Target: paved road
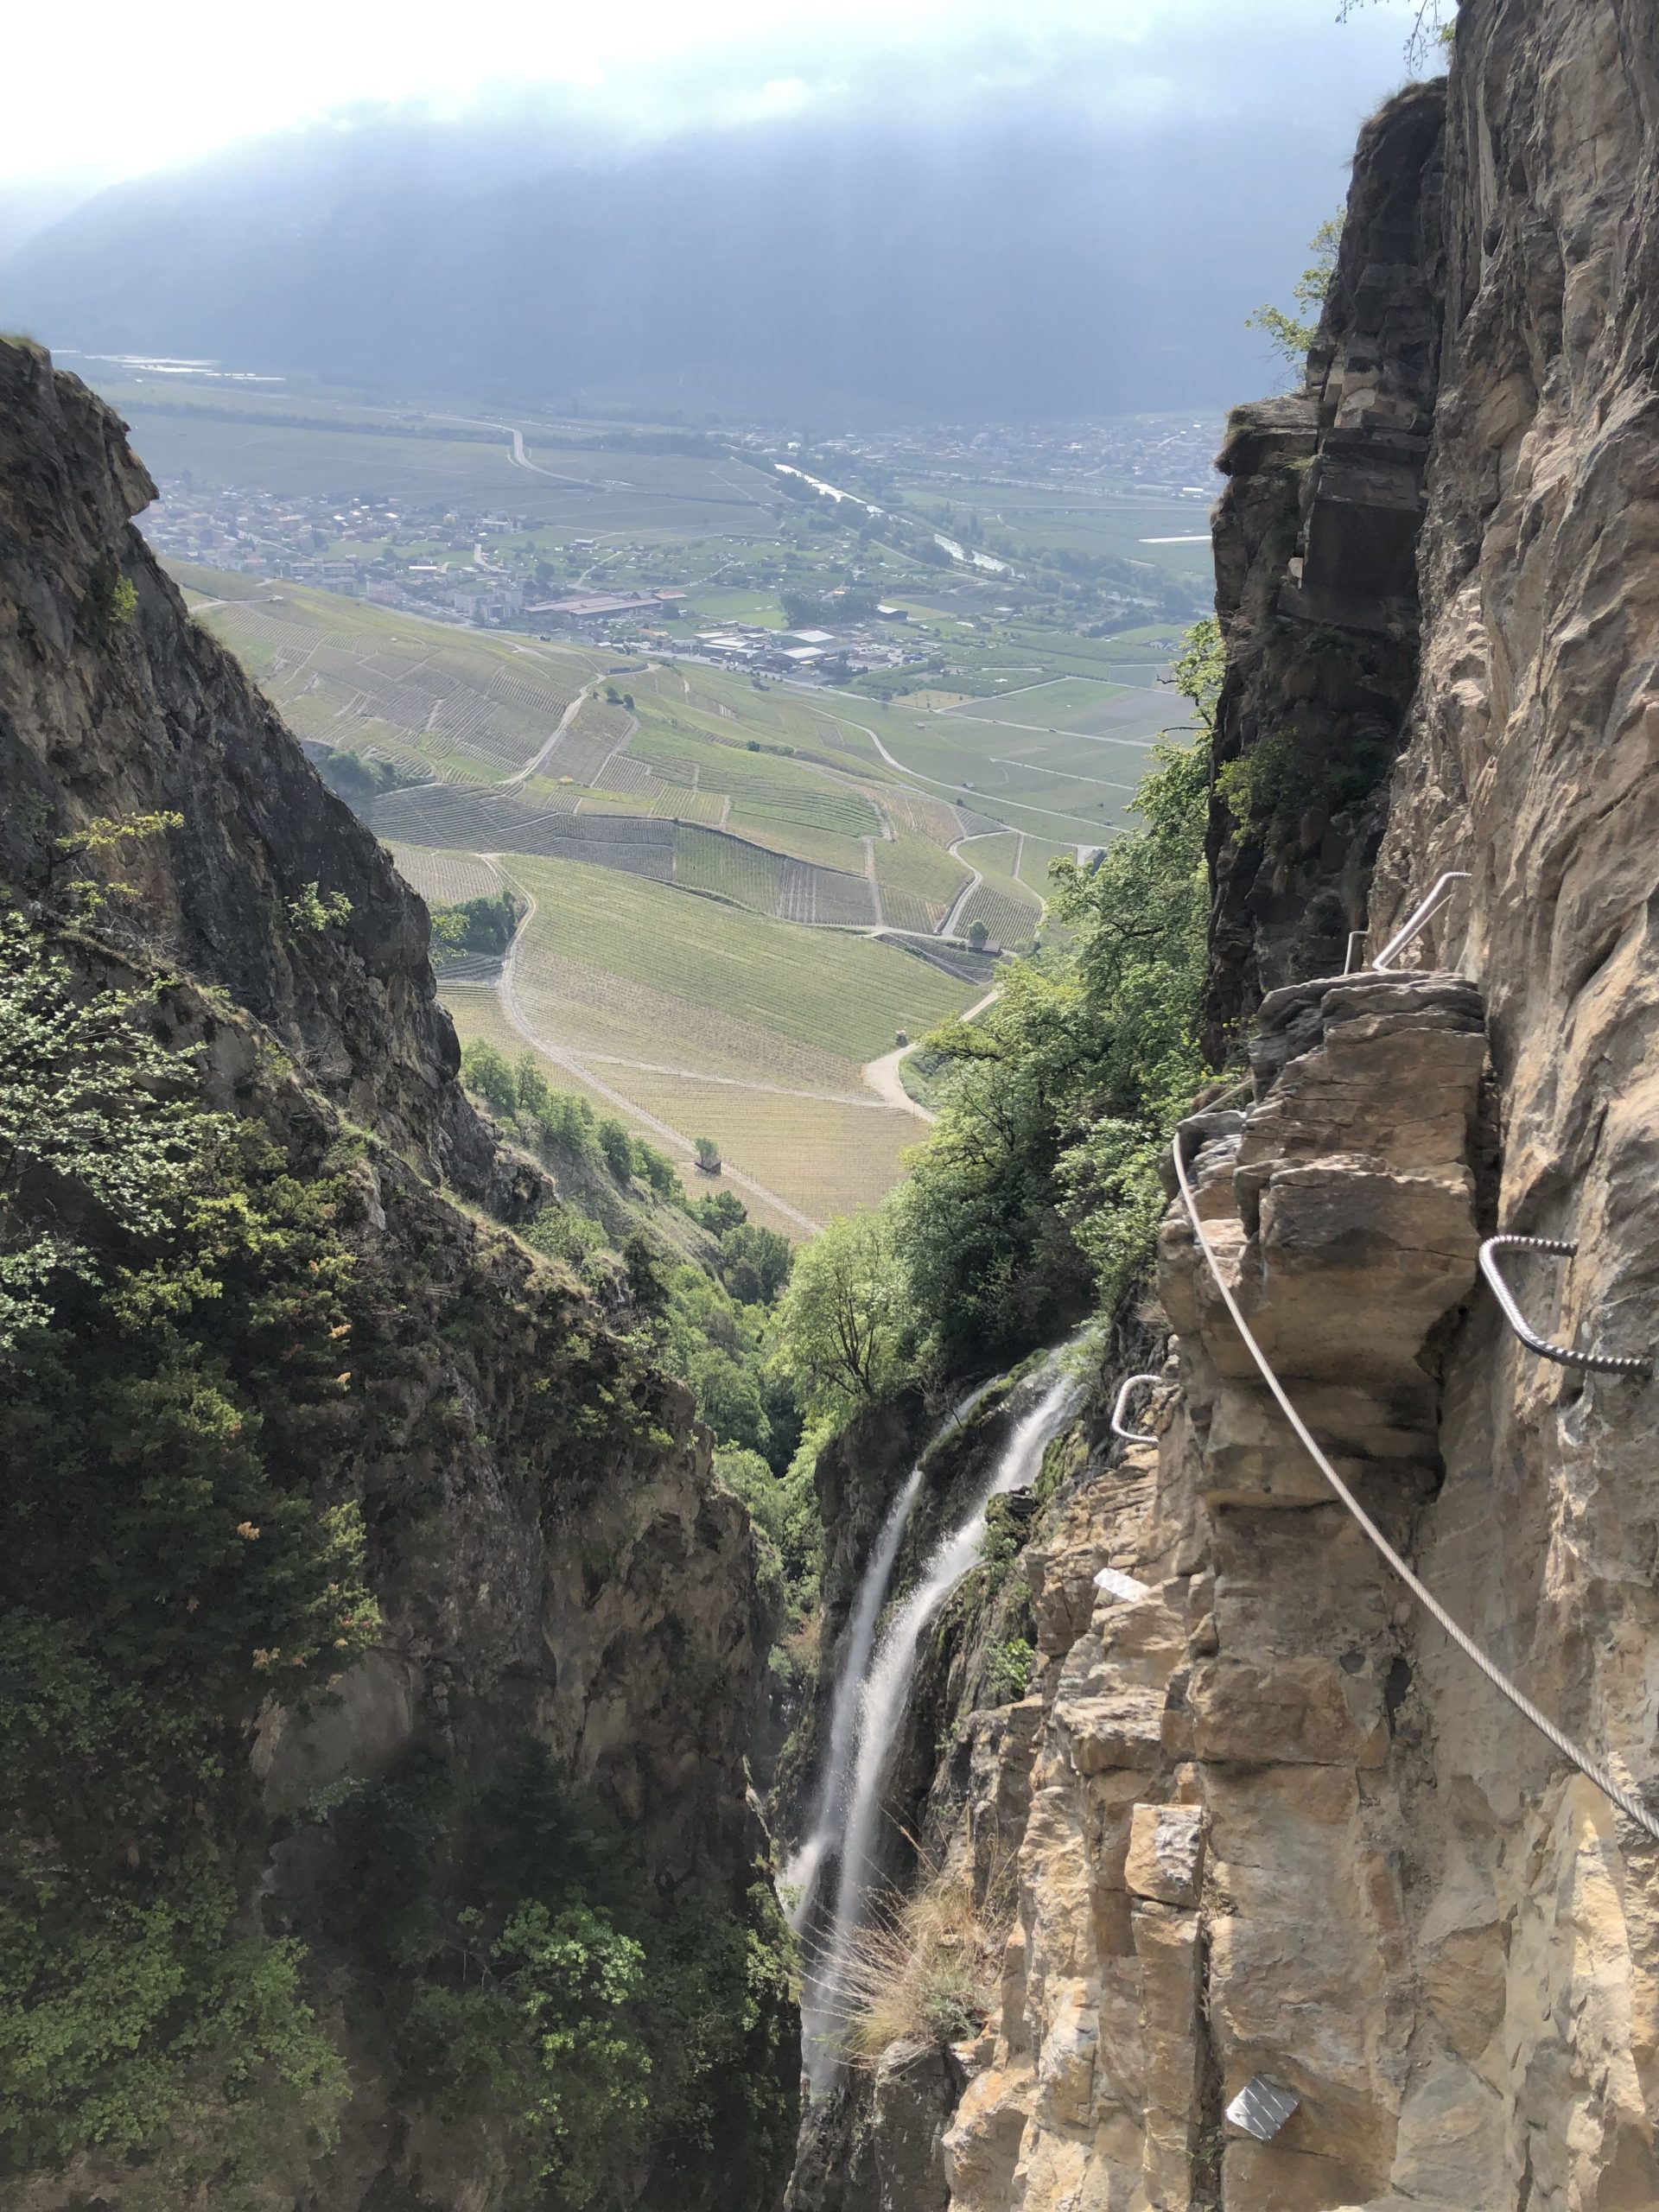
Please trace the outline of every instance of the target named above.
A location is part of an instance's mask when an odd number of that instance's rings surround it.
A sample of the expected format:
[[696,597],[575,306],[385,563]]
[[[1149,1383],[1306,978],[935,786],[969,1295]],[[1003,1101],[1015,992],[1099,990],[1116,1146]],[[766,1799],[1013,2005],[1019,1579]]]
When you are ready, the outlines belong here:
[[[891,1105],[899,1107],[929,1125],[938,1121],[937,1114],[911,1096],[903,1085],[899,1065],[917,1047],[914,1044],[899,1047],[863,1066],[861,1072],[864,1079]],[[1000,988],[995,988],[959,1017],[963,1021],[970,1020],[991,1005],[1000,995]]]
[[[956,923],[963,906],[983,882],[982,874],[974,868],[970,860],[961,863],[970,870],[970,880],[958,894],[939,925],[937,934],[945,936],[956,934]],[[975,841],[975,837],[963,837],[954,841],[948,849],[953,857],[959,857],[961,847],[967,842]],[[1000,832],[975,833],[976,836],[1007,834]]]

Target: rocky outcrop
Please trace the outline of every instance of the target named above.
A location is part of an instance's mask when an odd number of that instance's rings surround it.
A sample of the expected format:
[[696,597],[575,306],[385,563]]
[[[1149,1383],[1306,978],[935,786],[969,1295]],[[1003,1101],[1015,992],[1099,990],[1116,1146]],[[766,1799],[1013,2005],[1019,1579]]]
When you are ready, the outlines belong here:
[[1362,133],[1334,275],[1300,392],[1235,410],[1217,465],[1230,480],[1214,517],[1217,610],[1227,654],[1216,727],[1217,785],[1208,837],[1215,893],[1205,1013],[1205,1046],[1218,1064],[1263,993],[1303,976],[1341,969],[1351,933],[1364,925],[1368,879],[1386,817],[1382,788],[1398,749],[1418,668],[1415,551],[1440,357],[1439,294],[1444,87],[1414,85],[1389,103]]
[[[182,970],[229,993],[333,1103],[474,1197],[486,1195],[497,1159],[456,1083],[459,1050],[429,967],[426,908],[308,763],[293,737],[229,654],[196,625],[130,520],[156,495],[118,418],[75,378],[55,372],[39,348],[0,340],[0,874],[27,885],[52,841],[95,822],[165,814],[183,817],[156,836],[124,849],[110,874],[132,887],[105,923],[126,918]],[[349,901],[349,914],[325,929],[296,925],[289,909],[310,885]]]
[[[1424,1791],[1409,1623],[1397,1587],[1270,1406],[1177,1206],[1160,1243],[1160,1290],[1177,1336],[1154,1446],[1136,1446],[1077,1489],[1065,1516],[1027,1553],[1045,1657],[1020,1870],[1020,1923],[1010,1948],[998,2034],[944,2140],[957,2205],[982,2212],[1086,2202],[1160,2207],[1333,2208],[1382,2196],[1411,2120],[1402,2092],[1409,2051],[1423,2039],[1408,1984],[1404,1898],[1416,1797]],[[1478,998],[1461,978],[1364,979],[1284,990],[1267,1005],[1256,1057],[1260,1096],[1249,1113],[1205,1116],[1185,1137],[1205,1227],[1236,1295],[1336,1463],[1397,1541],[1406,1542],[1435,1477],[1435,1344],[1474,1283],[1483,1036]],[[1224,2107],[1259,2075],[1294,2094],[1299,2109],[1271,2143],[1224,2123]],[[1096,1588],[1103,1567],[1128,1579]]]
[[[1362,137],[1338,276],[1304,392],[1236,416],[1216,534],[1229,668],[1220,722],[1211,1041],[1250,1039],[1254,1099],[1186,1124],[1184,1151],[1217,1264],[1296,1404],[1381,1531],[1490,1655],[1640,1802],[1659,1807],[1659,1501],[1649,1446],[1654,1372],[1608,1376],[1540,1360],[1511,1337],[1475,1274],[1478,1239],[1497,1227],[1576,1243],[1570,1260],[1516,1260],[1523,1306],[1547,1338],[1652,1361],[1659,1333],[1659,1223],[1655,1215],[1659,551],[1648,486],[1659,465],[1659,22],[1621,0],[1463,0],[1448,83],[1394,101]],[[1659,1847],[1532,1730],[1417,1605],[1300,1447],[1260,1382],[1177,1204],[1161,1233],[1158,1290],[1173,1332],[1145,1446],[1093,1449],[1026,1548],[1042,1657],[1026,1700],[976,1719],[968,1788],[938,1798],[940,1844],[971,1870],[1016,1849],[1020,1907],[985,2031],[956,2049],[969,2081],[941,2144],[959,2212],[1641,2212],[1659,2201]],[[1381,943],[1447,869],[1469,872],[1394,976],[1341,975],[1349,930]],[[1260,2135],[1225,2114],[1252,2080],[1296,2102]],[[1318,771],[1302,821],[1279,783],[1287,762]],[[1333,805],[1323,761],[1355,787]]]

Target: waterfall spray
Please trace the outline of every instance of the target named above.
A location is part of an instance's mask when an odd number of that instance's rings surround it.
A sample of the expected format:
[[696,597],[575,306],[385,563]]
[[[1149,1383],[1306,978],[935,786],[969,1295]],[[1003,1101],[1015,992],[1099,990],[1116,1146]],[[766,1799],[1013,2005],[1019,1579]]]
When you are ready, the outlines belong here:
[[[827,1783],[817,1833],[801,1856],[816,1848],[808,1876],[815,1880],[831,1849],[838,1844],[839,1877],[834,1912],[821,1957],[810,1974],[802,2006],[805,2070],[811,2094],[820,2096],[834,2079],[839,2056],[838,2034],[851,1949],[868,1900],[878,1823],[887,1777],[906,1719],[924,1634],[979,1556],[991,1499],[1027,1485],[1039,1468],[1046,1446],[1070,1415],[1078,1386],[1064,1370],[1051,1380],[1037,1404],[1017,1424],[970,1514],[936,1545],[914,1586],[893,1613],[873,1659],[855,1676],[849,1660],[837,1689],[837,1714],[845,1700],[848,1713],[842,1738],[843,1769],[832,1797]],[[883,1592],[904,1531],[893,1535],[891,1514],[877,1555],[893,1539],[880,1582]],[[870,1604],[865,1649],[868,1658],[882,1592],[876,1592]],[[918,1467],[901,1497],[906,1522],[922,1474]]]

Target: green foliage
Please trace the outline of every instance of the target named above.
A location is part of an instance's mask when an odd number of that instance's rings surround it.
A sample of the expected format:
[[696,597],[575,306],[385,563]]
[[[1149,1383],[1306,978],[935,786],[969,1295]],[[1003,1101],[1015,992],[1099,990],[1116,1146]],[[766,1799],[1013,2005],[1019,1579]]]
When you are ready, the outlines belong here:
[[699,1169],[706,1173],[715,1173],[720,1172],[721,1158],[719,1145],[711,1138],[705,1135],[696,1138],[694,1141],[696,1161]]
[[163,2212],[211,2182],[215,2205],[253,2203],[284,2164],[297,2170],[308,2152],[333,2143],[348,2084],[344,2066],[300,1993],[300,1947],[238,1932],[233,1890],[210,1865],[183,1869],[162,1897],[77,1900],[45,1878],[0,1918],[0,2155],[16,2170],[53,2164],[87,2147],[143,2160],[122,2202]]
[[683,1195],[679,1182],[677,1172],[671,1160],[642,1140],[636,1138],[633,1143],[634,1170],[658,1198],[675,1203],[682,1203]]
[[708,1195],[692,1203],[689,1209],[693,1217],[717,1236],[722,1236],[727,1230],[747,1222],[747,1209],[731,1191],[720,1191]]
[[794,1254],[789,1241],[779,1232],[744,1222],[728,1229],[720,1238],[719,1274],[726,1288],[743,1304],[772,1305],[788,1281],[792,1268]]
[[823,1557],[823,1529],[814,1484],[815,1459],[824,1440],[821,1433],[804,1440],[781,1477],[757,1452],[724,1445],[715,1453],[716,1475],[747,1507],[755,1529],[764,1591],[785,1626],[798,1627],[816,1604]]
[[356,1262],[342,1233],[361,1212],[347,1153],[291,1164],[259,1127],[202,1110],[188,1057],[156,1043],[156,999],[80,987],[60,956],[9,916],[0,925],[0,1087],[10,1161],[5,1221],[12,1251],[35,1249],[61,1219],[80,1224],[78,1262],[44,1280],[31,1312],[13,1305],[0,1434],[0,1766],[7,1783],[0,1861],[0,2166],[29,2167],[98,2145],[142,2159],[128,2202],[172,2206],[211,2182],[214,2202],[237,2206],[330,2129],[344,2075],[301,1995],[299,1950],[265,1937],[238,1909],[226,1846],[245,1819],[245,1732],[266,1701],[300,1705],[326,1693],[378,1632],[357,1508],[315,1496],[305,1478],[351,1382]]
[[995,1646],[990,1656],[988,1686],[996,1702],[1017,1701],[1027,1694],[1035,1656],[1033,1645],[1024,1637],[1014,1637],[1005,1639]]
[[1195,1040],[1208,906],[1204,845],[1212,718],[1222,674],[1222,644],[1213,620],[1195,626],[1176,664],[1176,681],[1203,729],[1194,745],[1160,744],[1135,804],[1142,825],[1085,865],[1063,859],[1052,868],[1052,910],[1071,931],[1071,950],[1007,969],[999,1000],[974,1023],[950,1022],[929,1034],[923,1049],[950,1071],[938,1122],[883,1213],[899,1280],[887,1294],[888,1310],[901,1316],[906,1364],[957,1366],[968,1358],[1007,1360],[1058,1332],[1095,1297],[1114,1302],[1143,1266],[1161,1204],[1157,1158],[1203,1071]]
[[786,2162],[793,2121],[790,2054],[783,2048],[792,1961],[789,1941],[764,1890],[753,1890],[740,1904],[686,1891],[657,1891],[632,1832],[560,1777],[539,1746],[529,1745],[479,1772],[420,1751],[333,1818],[343,1880],[334,1895],[340,1940],[358,1952],[380,2007],[379,2034],[404,2070],[456,2125],[486,2112],[506,2118],[520,2155],[524,2202],[552,2212],[632,2212],[639,2205],[720,2201],[740,2212],[765,2212]]
[[499,1114],[511,1115],[518,1109],[519,1093],[518,1072],[494,1045],[474,1039],[463,1049],[461,1071],[465,1086],[484,1098]]
[[969,924],[966,933],[969,943],[975,950],[982,950],[989,938],[989,928],[983,920],[977,918]]
[[868,620],[874,617],[878,594],[872,589],[855,588],[845,588],[836,597],[787,588],[779,594],[786,622],[791,630],[828,627]]
[[903,1387],[913,1374],[913,1334],[905,1262],[892,1209],[862,1210],[831,1221],[797,1256],[788,1288],[779,1306],[774,1365],[788,1380],[807,1418],[843,1417]]
[[326,895],[321,893],[318,882],[313,879],[287,906],[288,918],[295,931],[301,935],[320,935],[334,925],[343,925],[350,918],[353,909],[351,900],[343,892],[336,891]]
[[75,988],[66,963],[20,915],[0,913],[0,1355],[15,1346],[19,1332],[49,1319],[54,1281],[72,1274],[90,1281],[98,1269],[86,1238],[65,1226],[78,1219],[136,1236],[154,1236],[171,1226],[201,1148],[220,1126],[196,1096],[193,1056],[158,1043],[149,1025],[156,994]]
[[101,553],[92,565],[79,612],[79,626],[86,638],[99,648],[107,647],[116,636],[129,626],[138,604],[136,587],[121,571],[113,556],[107,551]]
[[580,1271],[607,1245],[607,1235],[601,1224],[570,1207],[556,1203],[547,1206],[524,1232],[524,1239],[534,1249]]
[[1264,305],[1246,319],[1246,327],[1262,330],[1291,370],[1300,373],[1318,333],[1319,316],[1335,271],[1343,227],[1343,217],[1339,214],[1322,222],[1308,245],[1313,259],[1291,287],[1299,314],[1293,314],[1271,305]]
[[431,933],[437,964],[467,953],[499,957],[509,948],[517,926],[518,908],[512,893],[504,892],[495,896],[482,896],[451,905],[437,904],[430,907]]
[[598,1147],[606,1165],[618,1181],[625,1184],[632,1179],[634,1164],[634,1141],[623,1123],[613,1116],[601,1116],[596,1122],[595,1133]]

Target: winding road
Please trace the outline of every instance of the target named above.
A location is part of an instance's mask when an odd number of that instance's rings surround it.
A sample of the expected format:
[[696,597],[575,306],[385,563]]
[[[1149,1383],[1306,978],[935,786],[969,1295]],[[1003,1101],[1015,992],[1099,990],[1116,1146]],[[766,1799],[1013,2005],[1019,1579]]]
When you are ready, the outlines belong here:
[[[695,1160],[696,1148],[692,1139],[609,1085],[570,1050],[540,1033],[525,1011],[518,995],[517,965],[526,932],[537,908],[534,895],[504,870],[527,906],[505,958],[496,988],[503,1014],[514,1031],[540,1053],[576,1077],[584,1086],[685,1157]],[[818,1233],[823,1224],[736,1167],[725,1164],[721,1179],[745,1192],[809,1234]]]
[[[937,1114],[910,1096],[904,1087],[899,1071],[900,1063],[918,1047],[914,1044],[900,1046],[861,1067],[861,1075],[888,1104],[904,1109],[929,1125],[938,1121]],[[998,986],[957,1018],[963,1021],[971,1020],[988,1007],[1001,995]]]

